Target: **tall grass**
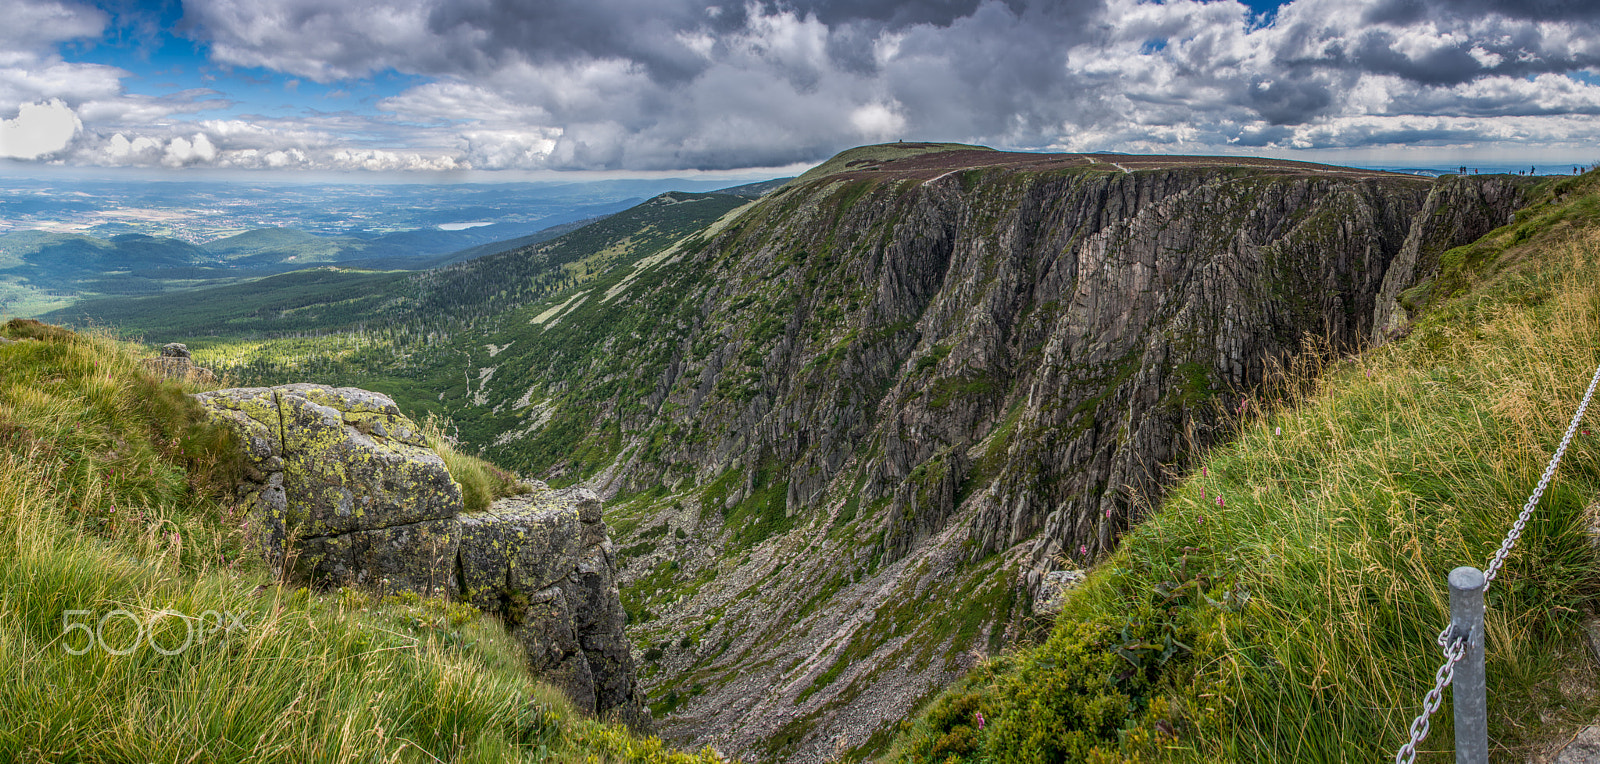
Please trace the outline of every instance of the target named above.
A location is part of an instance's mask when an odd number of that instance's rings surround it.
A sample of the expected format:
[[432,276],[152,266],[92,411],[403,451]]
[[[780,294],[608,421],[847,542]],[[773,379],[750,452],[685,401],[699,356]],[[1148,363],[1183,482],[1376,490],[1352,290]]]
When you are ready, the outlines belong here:
[[406,595],[384,598],[352,590],[323,596],[277,586],[242,550],[241,519],[217,491],[235,465],[216,455],[226,436],[202,422],[179,386],[146,377],[128,348],[106,339],[13,322],[3,333],[40,339],[0,345],[0,762],[289,762],[710,761],[711,754],[689,755],[575,713],[558,693],[534,682],[523,669],[521,648],[498,625],[464,606]]
[[[1074,594],[1047,643],[990,662],[932,704],[904,733],[890,757],[915,762],[1096,760],[1373,761],[1394,756],[1441,659],[1433,639],[1448,620],[1447,572],[1458,565],[1485,566],[1539,478],[1600,359],[1600,232],[1590,229],[1535,240],[1516,251],[1518,264],[1476,284],[1471,294],[1436,309],[1409,337],[1310,375],[1291,375],[1284,387],[1306,390],[1278,405],[1270,392],[1242,423],[1236,442],[1213,452]],[[1518,760],[1600,710],[1582,637],[1583,623],[1600,603],[1600,565],[1589,532],[1600,487],[1600,421],[1593,412],[1488,596],[1488,668],[1493,756]],[[1453,744],[1448,700],[1419,759],[1444,761]],[[981,710],[988,722],[980,733],[974,715]]]
[[479,457],[462,452],[457,447],[460,441],[446,432],[448,426],[445,421],[436,415],[430,414],[420,425],[423,434],[435,451],[444,461],[448,470],[462,489],[464,510],[468,512],[481,512],[487,509],[495,500],[528,492],[532,489],[515,475]]

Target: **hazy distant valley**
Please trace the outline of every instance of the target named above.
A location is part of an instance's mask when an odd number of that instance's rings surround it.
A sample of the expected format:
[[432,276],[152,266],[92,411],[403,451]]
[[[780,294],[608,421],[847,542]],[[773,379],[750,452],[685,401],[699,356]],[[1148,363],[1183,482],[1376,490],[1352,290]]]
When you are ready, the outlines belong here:
[[372,270],[422,270],[555,237],[577,223],[621,211],[667,189],[710,190],[727,183],[682,180],[430,185],[254,185],[219,182],[162,182],[9,178],[0,192],[0,315],[33,315],[69,306],[80,299],[108,295],[142,295],[226,284],[319,265]]

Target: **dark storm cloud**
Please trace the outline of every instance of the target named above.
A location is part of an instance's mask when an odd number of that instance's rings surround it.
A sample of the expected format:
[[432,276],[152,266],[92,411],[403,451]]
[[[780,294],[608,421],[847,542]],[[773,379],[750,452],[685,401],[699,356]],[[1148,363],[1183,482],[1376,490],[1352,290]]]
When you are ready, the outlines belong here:
[[1393,35],[1382,33],[1367,33],[1357,40],[1346,60],[1340,63],[1360,71],[1397,75],[1409,80],[1429,85],[1449,85],[1467,81],[1481,75],[1484,68],[1470,53],[1471,46],[1457,45],[1439,48],[1414,57],[1396,50],[1396,42]]
[[1493,14],[1508,18],[1541,21],[1600,21],[1600,4],[1590,0],[1381,0],[1372,5],[1361,17],[1364,22],[1370,24],[1380,23],[1405,25],[1445,16],[1471,18]]
[[907,30],[893,62],[885,66],[886,81],[912,124],[938,125],[948,135],[992,135],[1013,131],[1036,141],[1068,120],[1090,125],[1117,118],[1113,111],[1094,107],[1101,100],[1100,89],[1121,87],[1119,72],[1073,76],[1069,74],[1068,50],[1089,40],[1094,31],[1087,23],[1100,9],[1081,3],[1074,7],[1025,8],[1019,16],[1000,4],[991,4],[947,29],[922,27]]
[[[945,27],[974,14],[987,0],[770,0],[749,5],[733,0],[547,0],[533,4],[524,0],[462,0],[438,5],[428,17],[430,29],[444,38],[471,42],[456,52],[459,60],[489,68],[509,58],[522,57],[541,62],[563,62],[587,58],[620,58],[642,65],[658,82],[675,83],[692,78],[707,69],[706,59],[685,45],[679,36],[701,34],[717,39],[746,29],[752,8],[765,14],[792,12],[798,16],[814,18],[830,28],[828,51],[836,64],[853,71],[874,72],[871,45],[883,32],[918,25]],[[1097,7],[1099,2],[1040,3],[1047,8]],[[1025,0],[1003,0],[1016,14],[1025,11]]]
[[[1325,38],[1316,42],[1327,43],[1326,53],[1314,59],[1287,59],[1282,61],[1285,65],[1343,70],[1355,73],[1391,74],[1426,85],[1452,85],[1470,81],[1490,74],[1523,77],[1549,72],[1566,72],[1600,65],[1600,50],[1547,49],[1540,28],[1526,25],[1505,27],[1492,37],[1476,39],[1464,36],[1458,41],[1422,52],[1407,52],[1402,37],[1406,29],[1364,29],[1352,35]],[[1483,56],[1492,56],[1499,61],[1490,66],[1484,63]]]
[[[1392,74],[1424,85],[1454,85],[1493,75],[1527,77],[1543,73],[1560,73],[1600,66],[1599,28],[1600,2],[1585,0],[1577,2],[1506,0],[1379,0],[1367,4],[1351,3],[1360,23],[1347,25],[1325,18],[1292,14],[1290,20],[1282,22],[1284,42],[1277,56],[1284,65],[1321,67],[1355,73]],[[1418,51],[1408,38],[1427,32],[1440,32],[1448,37],[1435,47]]]
[[[890,28],[897,28],[917,24],[929,24],[937,26],[948,26],[956,20],[972,15],[982,3],[982,0],[924,0],[920,2],[910,2],[902,0],[802,0],[783,4],[805,13],[811,13],[824,23],[830,25],[870,22]],[[1020,0],[1011,0],[1006,5],[1019,14],[1027,3]],[[1059,5],[1069,6],[1074,3],[1064,2]]]
[[708,12],[709,3],[678,0],[549,0],[537,3],[514,0],[465,0],[438,5],[427,18],[430,29],[445,38],[466,41],[455,53],[476,68],[487,68],[503,63],[507,57],[522,57],[541,62],[561,62],[587,58],[622,58],[645,66],[656,80],[679,83],[698,74],[705,69],[705,61],[677,40],[677,34],[699,30],[721,35],[744,25],[742,7]]
[[1334,88],[1325,79],[1303,72],[1286,72],[1278,78],[1254,77],[1244,92],[1244,104],[1271,125],[1301,124],[1327,112],[1335,106]]

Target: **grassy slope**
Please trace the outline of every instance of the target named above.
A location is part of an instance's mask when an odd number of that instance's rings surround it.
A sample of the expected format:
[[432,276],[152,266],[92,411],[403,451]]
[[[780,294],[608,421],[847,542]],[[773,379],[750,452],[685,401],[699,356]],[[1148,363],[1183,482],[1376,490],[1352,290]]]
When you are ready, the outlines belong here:
[[[990,661],[933,701],[918,719],[906,723],[888,759],[913,762],[992,762],[1158,760],[1367,761],[1394,756],[1440,661],[1433,638],[1448,620],[1445,574],[1458,565],[1486,565],[1559,440],[1600,357],[1600,175],[1547,183],[1544,198],[1477,243],[1445,254],[1441,275],[1409,296],[1434,303],[1409,336],[1326,370],[1293,370],[1285,376],[1283,402],[1268,400],[1241,419],[1238,442],[1213,452],[1072,596],[1047,642]],[[1504,571],[1488,594],[1491,742],[1496,758],[1519,759],[1599,711],[1581,623],[1600,603],[1600,565],[1586,535],[1600,483],[1600,426],[1579,434]],[[1422,760],[1444,761],[1452,745],[1449,701],[1435,721]]]
[[793,181],[793,185],[798,186],[829,175],[848,171],[857,165],[874,163],[924,154],[955,150],[973,150],[992,151],[990,147],[955,143],[907,143],[902,142],[862,146],[839,153],[825,162],[807,171]]
[[[660,742],[578,716],[555,692],[534,683],[522,668],[519,648],[498,625],[457,604],[352,591],[322,596],[276,587],[245,551],[243,517],[216,495],[238,465],[217,456],[233,451],[227,433],[207,426],[179,386],[146,377],[125,344],[13,321],[0,336],[37,338],[0,346],[0,761],[299,762],[698,761],[708,758],[669,751]],[[150,639],[170,657],[143,643],[126,656],[91,647],[82,631],[65,629],[73,621],[101,622],[106,647],[123,652],[138,639],[133,618],[153,624]],[[198,636],[183,650],[191,623]]]

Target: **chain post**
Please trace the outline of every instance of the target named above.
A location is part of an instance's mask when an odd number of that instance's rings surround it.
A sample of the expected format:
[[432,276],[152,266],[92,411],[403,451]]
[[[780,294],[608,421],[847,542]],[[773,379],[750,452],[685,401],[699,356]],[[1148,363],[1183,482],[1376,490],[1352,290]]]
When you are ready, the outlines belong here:
[[1449,575],[1452,639],[1461,639],[1464,644],[1462,658],[1455,670],[1452,686],[1452,697],[1457,764],[1488,764],[1486,685],[1484,646],[1484,594],[1486,583],[1485,574],[1475,567],[1463,566],[1453,570]]
[[1496,577],[1519,539],[1579,427],[1600,383],[1600,368],[1597,368],[1567,429],[1533,492],[1484,571],[1469,567],[1458,568],[1450,573],[1452,622],[1438,636],[1437,641],[1445,660],[1436,673],[1434,688],[1425,694],[1421,712],[1410,725],[1408,739],[1395,754],[1395,764],[1413,764],[1417,747],[1428,735],[1430,718],[1441,705],[1443,688],[1453,685],[1457,663],[1463,663],[1460,683],[1452,693],[1455,706],[1458,762],[1487,762],[1487,721],[1483,626],[1485,593]]

